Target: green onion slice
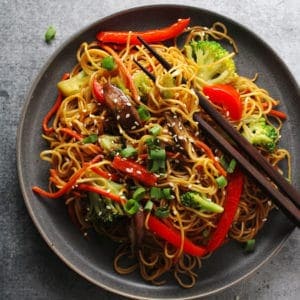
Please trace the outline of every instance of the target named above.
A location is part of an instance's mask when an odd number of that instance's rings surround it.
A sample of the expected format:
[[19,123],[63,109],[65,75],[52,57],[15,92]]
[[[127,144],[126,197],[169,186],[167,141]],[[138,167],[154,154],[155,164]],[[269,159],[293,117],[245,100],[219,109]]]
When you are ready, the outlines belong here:
[[124,210],[125,210],[127,214],[132,215],[133,215],[138,212],[139,208],[139,204],[136,200],[132,199],[129,199],[124,206]]

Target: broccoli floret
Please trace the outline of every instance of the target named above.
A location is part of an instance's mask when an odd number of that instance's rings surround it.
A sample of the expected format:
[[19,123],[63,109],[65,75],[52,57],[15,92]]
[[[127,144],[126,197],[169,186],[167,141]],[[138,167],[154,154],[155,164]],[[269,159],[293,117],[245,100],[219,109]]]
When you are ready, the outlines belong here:
[[138,89],[140,95],[143,96],[147,95],[150,92],[151,88],[151,82],[149,78],[144,72],[140,71],[133,74],[133,81],[135,85]]
[[125,216],[125,212],[124,212],[122,207],[117,203],[116,202],[106,198],[104,198],[97,194],[98,193],[89,192],[88,197],[89,203],[88,207],[87,220],[88,220],[95,224],[100,223],[111,223],[123,216]]
[[105,135],[101,135],[99,138],[99,143],[102,148],[104,153],[109,154],[113,153],[122,149],[123,145],[120,136]]
[[198,41],[192,40],[189,44],[185,46],[186,56],[190,59],[194,60],[198,64],[199,68],[198,77],[203,80],[205,84],[223,84],[228,83],[232,81],[236,75],[236,69],[234,60],[229,56],[228,58],[229,53],[226,49],[221,46],[222,45],[215,41]]
[[263,147],[266,151],[273,152],[276,146],[279,137],[278,132],[275,128],[275,127],[270,124],[267,123],[265,118],[262,117],[257,120],[253,121],[252,121],[248,124],[243,126],[243,130],[242,134],[251,144]]
[[215,203],[210,200],[204,195],[194,191],[189,191],[187,192],[181,196],[181,202],[184,206],[192,208],[198,210],[203,210],[216,213],[222,213],[224,209],[223,208],[223,207]]

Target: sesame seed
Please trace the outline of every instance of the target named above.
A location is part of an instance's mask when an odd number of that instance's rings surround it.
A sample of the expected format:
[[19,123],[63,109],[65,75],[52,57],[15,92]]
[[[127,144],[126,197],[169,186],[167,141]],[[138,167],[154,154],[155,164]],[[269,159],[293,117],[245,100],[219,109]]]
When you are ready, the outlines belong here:
[[125,116],[126,119],[130,117],[130,114],[128,112]]
[[125,169],[127,173],[132,173],[133,172],[133,168],[127,168]]
[[120,119],[120,115],[117,115],[116,118],[118,121]]

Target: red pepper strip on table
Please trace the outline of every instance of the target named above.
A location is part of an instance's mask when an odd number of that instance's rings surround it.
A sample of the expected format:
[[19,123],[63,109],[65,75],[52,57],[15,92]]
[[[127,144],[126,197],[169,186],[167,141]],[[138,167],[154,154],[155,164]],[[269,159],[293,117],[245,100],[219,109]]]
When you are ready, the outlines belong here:
[[152,186],[156,184],[157,180],[157,178],[155,174],[151,172],[149,172],[146,168],[139,164],[130,160],[121,157],[117,155],[118,156],[115,156],[112,163],[112,167],[126,174],[130,177],[137,180],[142,183],[143,183],[148,186]]
[[130,90],[133,100],[137,103],[139,103],[139,94],[137,88],[134,83],[132,77],[130,73],[119,56],[118,55],[113,49],[106,45],[102,45],[101,43],[100,47],[110,54],[114,59],[118,66],[121,76],[129,90]]
[[185,19],[180,19],[175,23],[167,27],[159,29],[154,29],[141,32],[121,31],[122,32],[114,31],[101,31],[95,36],[100,42],[105,43],[125,44],[129,41],[131,45],[135,45],[140,44],[136,36],[139,36],[149,43],[155,43],[160,42],[177,37],[177,36],[183,32],[190,22],[190,18]]
[[226,237],[234,219],[240,200],[241,195],[243,188],[244,179],[244,175],[238,168],[231,174],[226,190],[226,196],[224,204],[224,211],[217,226],[217,227],[213,233],[211,238],[207,246],[207,250],[210,252],[214,251],[222,245]]
[[242,115],[242,102],[241,102],[239,93],[235,90],[232,86],[224,84],[215,84],[217,85],[205,86],[203,88],[203,93],[208,97],[211,102],[217,105],[221,105],[229,114],[229,117],[234,121],[238,121],[241,119]]
[[105,102],[104,94],[103,90],[103,86],[94,78],[92,84],[92,93],[95,98],[100,104],[104,104]]
[[126,203],[126,199],[121,197],[121,196],[111,193],[104,189],[103,188],[87,184],[79,184],[78,186],[78,190],[81,190],[93,192],[99,194],[104,197],[108,198],[118,203],[122,204],[122,205]]
[[227,173],[221,165],[216,159],[215,156],[209,146],[208,146],[203,142],[199,140],[195,139],[194,142],[195,146],[198,148],[202,149],[207,155],[214,163],[214,165],[221,175],[226,176],[227,174]]
[[[44,118],[42,124],[42,126],[44,133],[48,134],[54,131],[54,129],[50,127],[49,129],[48,124],[51,118],[56,112],[60,106],[62,101],[63,97],[62,93],[59,90],[57,98],[54,104],[50,110],[48,112]],[[65,73],[62,77],[62,79],[60,80],[65,80],[69,78],[69,73]]]
[[151,231],[177,248],[180,248],[183,242],[183,251],[187,254],[189,254],[193,256],[203,256],[207,253],[207,249],[204,247],[198,246],[196,245],[186,237],[182,240],[180,233],[180,232],[176,231],[168,226],[160,220],[154,216],[150,215],[148,221],[148,226]]
[[62,196],[70,190],[75,186],[78,179],[85,173],[88,168],[102,159],[102,155],[97,155],[94,159],[89,162],[83,164],[82,168],[72,175],[70,179],[62,188],[55,192],[50,192],[46,191],[39,187],[35,186],[32,189],[33,191],[41,196],[48,198],[58,198]]

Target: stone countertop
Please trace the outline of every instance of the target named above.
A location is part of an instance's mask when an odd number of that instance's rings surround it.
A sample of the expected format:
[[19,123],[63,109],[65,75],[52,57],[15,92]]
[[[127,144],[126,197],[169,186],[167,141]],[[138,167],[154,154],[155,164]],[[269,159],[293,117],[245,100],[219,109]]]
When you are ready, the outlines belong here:
[[[71,1],[61,0],[44,1],[38,0],[0,0],[0,39],[1,43],[0,60],[0,91],[1,123],[0,188],[0,231],[0,299],[125,299],[94,286],[69,269],[64,264],[48,247],[35,228],[26,210],[18,184],[16,161],[16,132],[22,107],[33,80],[54,51],[70,36],[83,27],[103,17],[121,10],[141,5],[167,3],[192,5],[211,10],[231,18],[251,29],[269,44],[285,62],[297,81],[300,82],[300,66],[299,62],[300,30],[300,2],[296,0],[243,0],[189,1],[125,0],[121,1],[109,0],[75,0]],[[219,294],[207,299],[299,299],[300,288],[299,261],[300,237],[299,230],[295,230],[278,254],[269,261],[250,278]],[[44,32],[51,23],[57,28],[57,35],[54,41],[48,45],[43,40]]]

